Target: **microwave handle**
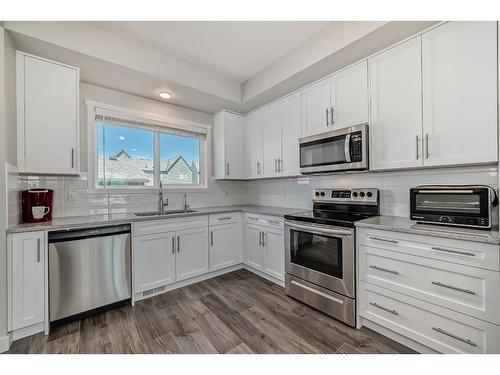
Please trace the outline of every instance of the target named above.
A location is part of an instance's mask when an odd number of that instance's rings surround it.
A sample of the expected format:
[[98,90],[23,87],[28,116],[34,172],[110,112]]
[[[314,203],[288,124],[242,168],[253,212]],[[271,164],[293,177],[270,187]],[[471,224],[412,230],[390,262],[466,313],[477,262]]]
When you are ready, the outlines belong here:
[[350,149],[350,145],[351,135],[350,133],[346,135],[345,140],[344,147],[346,162],[349,163],[351,162]]

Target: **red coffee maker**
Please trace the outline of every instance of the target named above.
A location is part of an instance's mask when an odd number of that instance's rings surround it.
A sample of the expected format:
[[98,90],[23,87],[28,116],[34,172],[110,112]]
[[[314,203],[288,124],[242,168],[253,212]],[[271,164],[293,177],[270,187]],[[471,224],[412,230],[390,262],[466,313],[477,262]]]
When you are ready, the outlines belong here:
[[50,221],[52,220],[53,194],[53,190],[40,188],[42,189],[34,189],[24,190],[22,193],[22,214],[24,223],[32,223]]

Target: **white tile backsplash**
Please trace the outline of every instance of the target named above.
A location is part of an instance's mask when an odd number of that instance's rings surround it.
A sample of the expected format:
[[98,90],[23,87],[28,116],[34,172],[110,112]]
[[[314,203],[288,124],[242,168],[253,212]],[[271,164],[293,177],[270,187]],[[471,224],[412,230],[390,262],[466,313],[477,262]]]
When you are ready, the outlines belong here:
[[[497,165],[454,168],[448,168],[385,172],[370,172],[298,177],[298,178],[260,180],[248,181],[210,181],[209,189],[205,191],[188,193],[188,201],[192,208],[229,205],[250,204],[308,209],[312,207],[311,197],[313,187],[373,187],[381,189],[381,213],[385,215],[402,216],[409,216],[409,189],[418,185],[431,184],[483,184],[493,186],[498,192],[498,178]],[[87,193],[87,181],[85,177],[28,176],[11,174],[8,180],[8,226],[19,224],[21,217],[20,191],[31,187],[43,187],[54,189],[54,217],[78,216],[100,214],[149,211],[158,209],[158,197],[156,193],[142,194]],[[178,192],[164,193],[164,198],[169,200],[168,209],[181,209],[183,202],[183,192]],[[76,191],[76,201],[69,200],[69,191]]]

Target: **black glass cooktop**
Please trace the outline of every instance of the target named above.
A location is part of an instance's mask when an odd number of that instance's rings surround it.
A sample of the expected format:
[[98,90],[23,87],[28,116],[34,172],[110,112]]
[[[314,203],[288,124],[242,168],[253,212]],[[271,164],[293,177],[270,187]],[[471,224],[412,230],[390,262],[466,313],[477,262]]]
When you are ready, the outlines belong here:
[[286,215],[285,214],[285,219],[293,221],[300,221],[320,224],[347,227],[354,227],[354,222],[377,215],[373,213],[357,212],[346,212],[331,210],[309,210]]

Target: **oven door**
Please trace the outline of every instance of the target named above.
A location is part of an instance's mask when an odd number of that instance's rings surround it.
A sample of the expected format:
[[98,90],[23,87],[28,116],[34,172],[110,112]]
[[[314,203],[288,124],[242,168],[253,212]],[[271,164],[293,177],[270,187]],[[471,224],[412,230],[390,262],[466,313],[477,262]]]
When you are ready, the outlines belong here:
[[285,221],[286,272],[289,274],[336,292],[351,298],[355,298],[354,245],[354,234],[353,229],[318,225],[309,223]]

